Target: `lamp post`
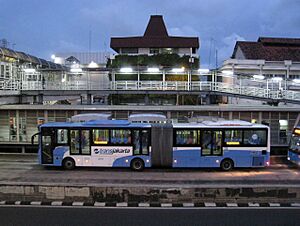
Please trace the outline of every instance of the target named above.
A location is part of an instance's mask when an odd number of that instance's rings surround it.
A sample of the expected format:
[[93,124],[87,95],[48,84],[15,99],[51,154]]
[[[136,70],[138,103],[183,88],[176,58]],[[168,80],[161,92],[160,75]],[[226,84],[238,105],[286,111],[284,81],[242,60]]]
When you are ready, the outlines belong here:
[[194,62],[194,57],[193,59],[192,54],[190,58],[189,57],[190,69],[190,76],[188,76],[188,90],[191,90],[191,86],[192,76],[192,69],[193,71],[192,65]]

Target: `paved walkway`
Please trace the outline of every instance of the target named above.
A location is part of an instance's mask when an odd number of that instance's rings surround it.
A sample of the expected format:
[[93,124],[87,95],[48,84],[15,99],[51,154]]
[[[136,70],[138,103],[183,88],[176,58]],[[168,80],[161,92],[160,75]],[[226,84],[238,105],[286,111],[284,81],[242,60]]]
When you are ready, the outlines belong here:
[[300,187],[300,168],[276,161],[271,167],[259,169],[238,169],[228,172],[223,172],[218,169],[147,169],[142,172],[134,172],[129,169],[121,168],[116,169],[106,168],[78,168],[72,171],[65,171],[60,168],[50,167],[44,167],[37,164],[37,157],[34,155],[0,155],[0,184],[36,184],[40,185],[44,184],[51,185],[55,184],[60,185],[77,185],[116,186],[160,186],[201,187],[210,186],[208,187],[229,186],[264,186],[268,185],[275,186],[283,186],[287,187],[292,186]]

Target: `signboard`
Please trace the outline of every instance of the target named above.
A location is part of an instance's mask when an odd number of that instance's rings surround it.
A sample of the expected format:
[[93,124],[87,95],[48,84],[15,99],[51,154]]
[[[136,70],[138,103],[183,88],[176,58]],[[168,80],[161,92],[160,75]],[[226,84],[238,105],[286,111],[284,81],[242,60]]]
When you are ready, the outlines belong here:
[[92,146],[91,148],[92,152],[92,156],[97,157],[111,157],[115,158],[132,155],[132,147],[128,146],[119,146],[121,147],[115,146],[111,146],[103,147]]

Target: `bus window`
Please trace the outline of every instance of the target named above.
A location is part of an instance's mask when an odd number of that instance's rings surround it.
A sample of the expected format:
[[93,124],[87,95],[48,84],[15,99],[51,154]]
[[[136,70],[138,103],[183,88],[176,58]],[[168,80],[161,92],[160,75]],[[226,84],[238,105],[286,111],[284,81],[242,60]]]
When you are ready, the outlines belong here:
[[244,145],[255,146],[267,146],[267,137],[266,130],[244,130]]
[[133,133],[133,154],[136,155],[140,154],[141,145],[140,138],[140,131],[138,130],[134,130]]
[[142,154],[144,155],[148,155],[149,150],[148,146],[149,148],[149,134],[147,130],[142,130]]
[[104,145],[108,144],[109,138],[109,130],[107,129],[94,129],[93,132],[93,143],[95,144],[99,144]]
[[57,144],[67,144],[68,142],[68,130],[66,129],[58,129],[57,132]]
[[116,130],[111,130],[111,143],[114,144],[119,144],[124,145],[131,144],[131,132],[130,130],[118,129]]
[[196,130],[177,130],[176,133],[176,145],[179,146],[191,145],[195,145],[199,144],[200,139],[200,131]]
[[79,130],[70,130],[70,154],[79,154]]
[[241,145],[242,143],[242,130],[238,130],[232,129],[234,130],[225,130],[224,135],[224,144],[227,146],[232,146]]
[[81,133],[81,148],[82,154],[84,154],[89,155],[90,153],[90,134],[89,132],[91,131],[87,130],[82,130]]

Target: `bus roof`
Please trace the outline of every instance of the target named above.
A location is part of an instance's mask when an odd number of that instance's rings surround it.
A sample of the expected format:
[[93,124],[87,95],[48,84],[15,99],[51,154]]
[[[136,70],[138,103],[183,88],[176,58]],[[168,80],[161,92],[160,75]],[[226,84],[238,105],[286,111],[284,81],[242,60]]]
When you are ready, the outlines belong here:
[[268,126],[261,124],[251,123],[246,121],[238,120],[222,120],[220,121],[204,121],[199,123],[195,122],[187,123],[178,123],[174,124],[174,128],[192,128],[190,127],[199,128],[268,128]]
[[147,123],[132,123],[126,120],[91,120],[93,121],[83,122],[54,122],[46,123],[41,125],[41,128],[50,127],[79,127],[77,128],[84,127],[106,127],[108,128],[113,127],[118,128],[116,127],[127,128],[138,127],[142,128],[146,128],[151,127],[151,125]]
[[156,122],[160,121],[161,122],[165,122],[167,119],[165,115],[159,114],[143,113],[145,114],[131,114],[128,118],[129,121],[134,122],[140,121],[141,122],[153,122],[157,121]]

